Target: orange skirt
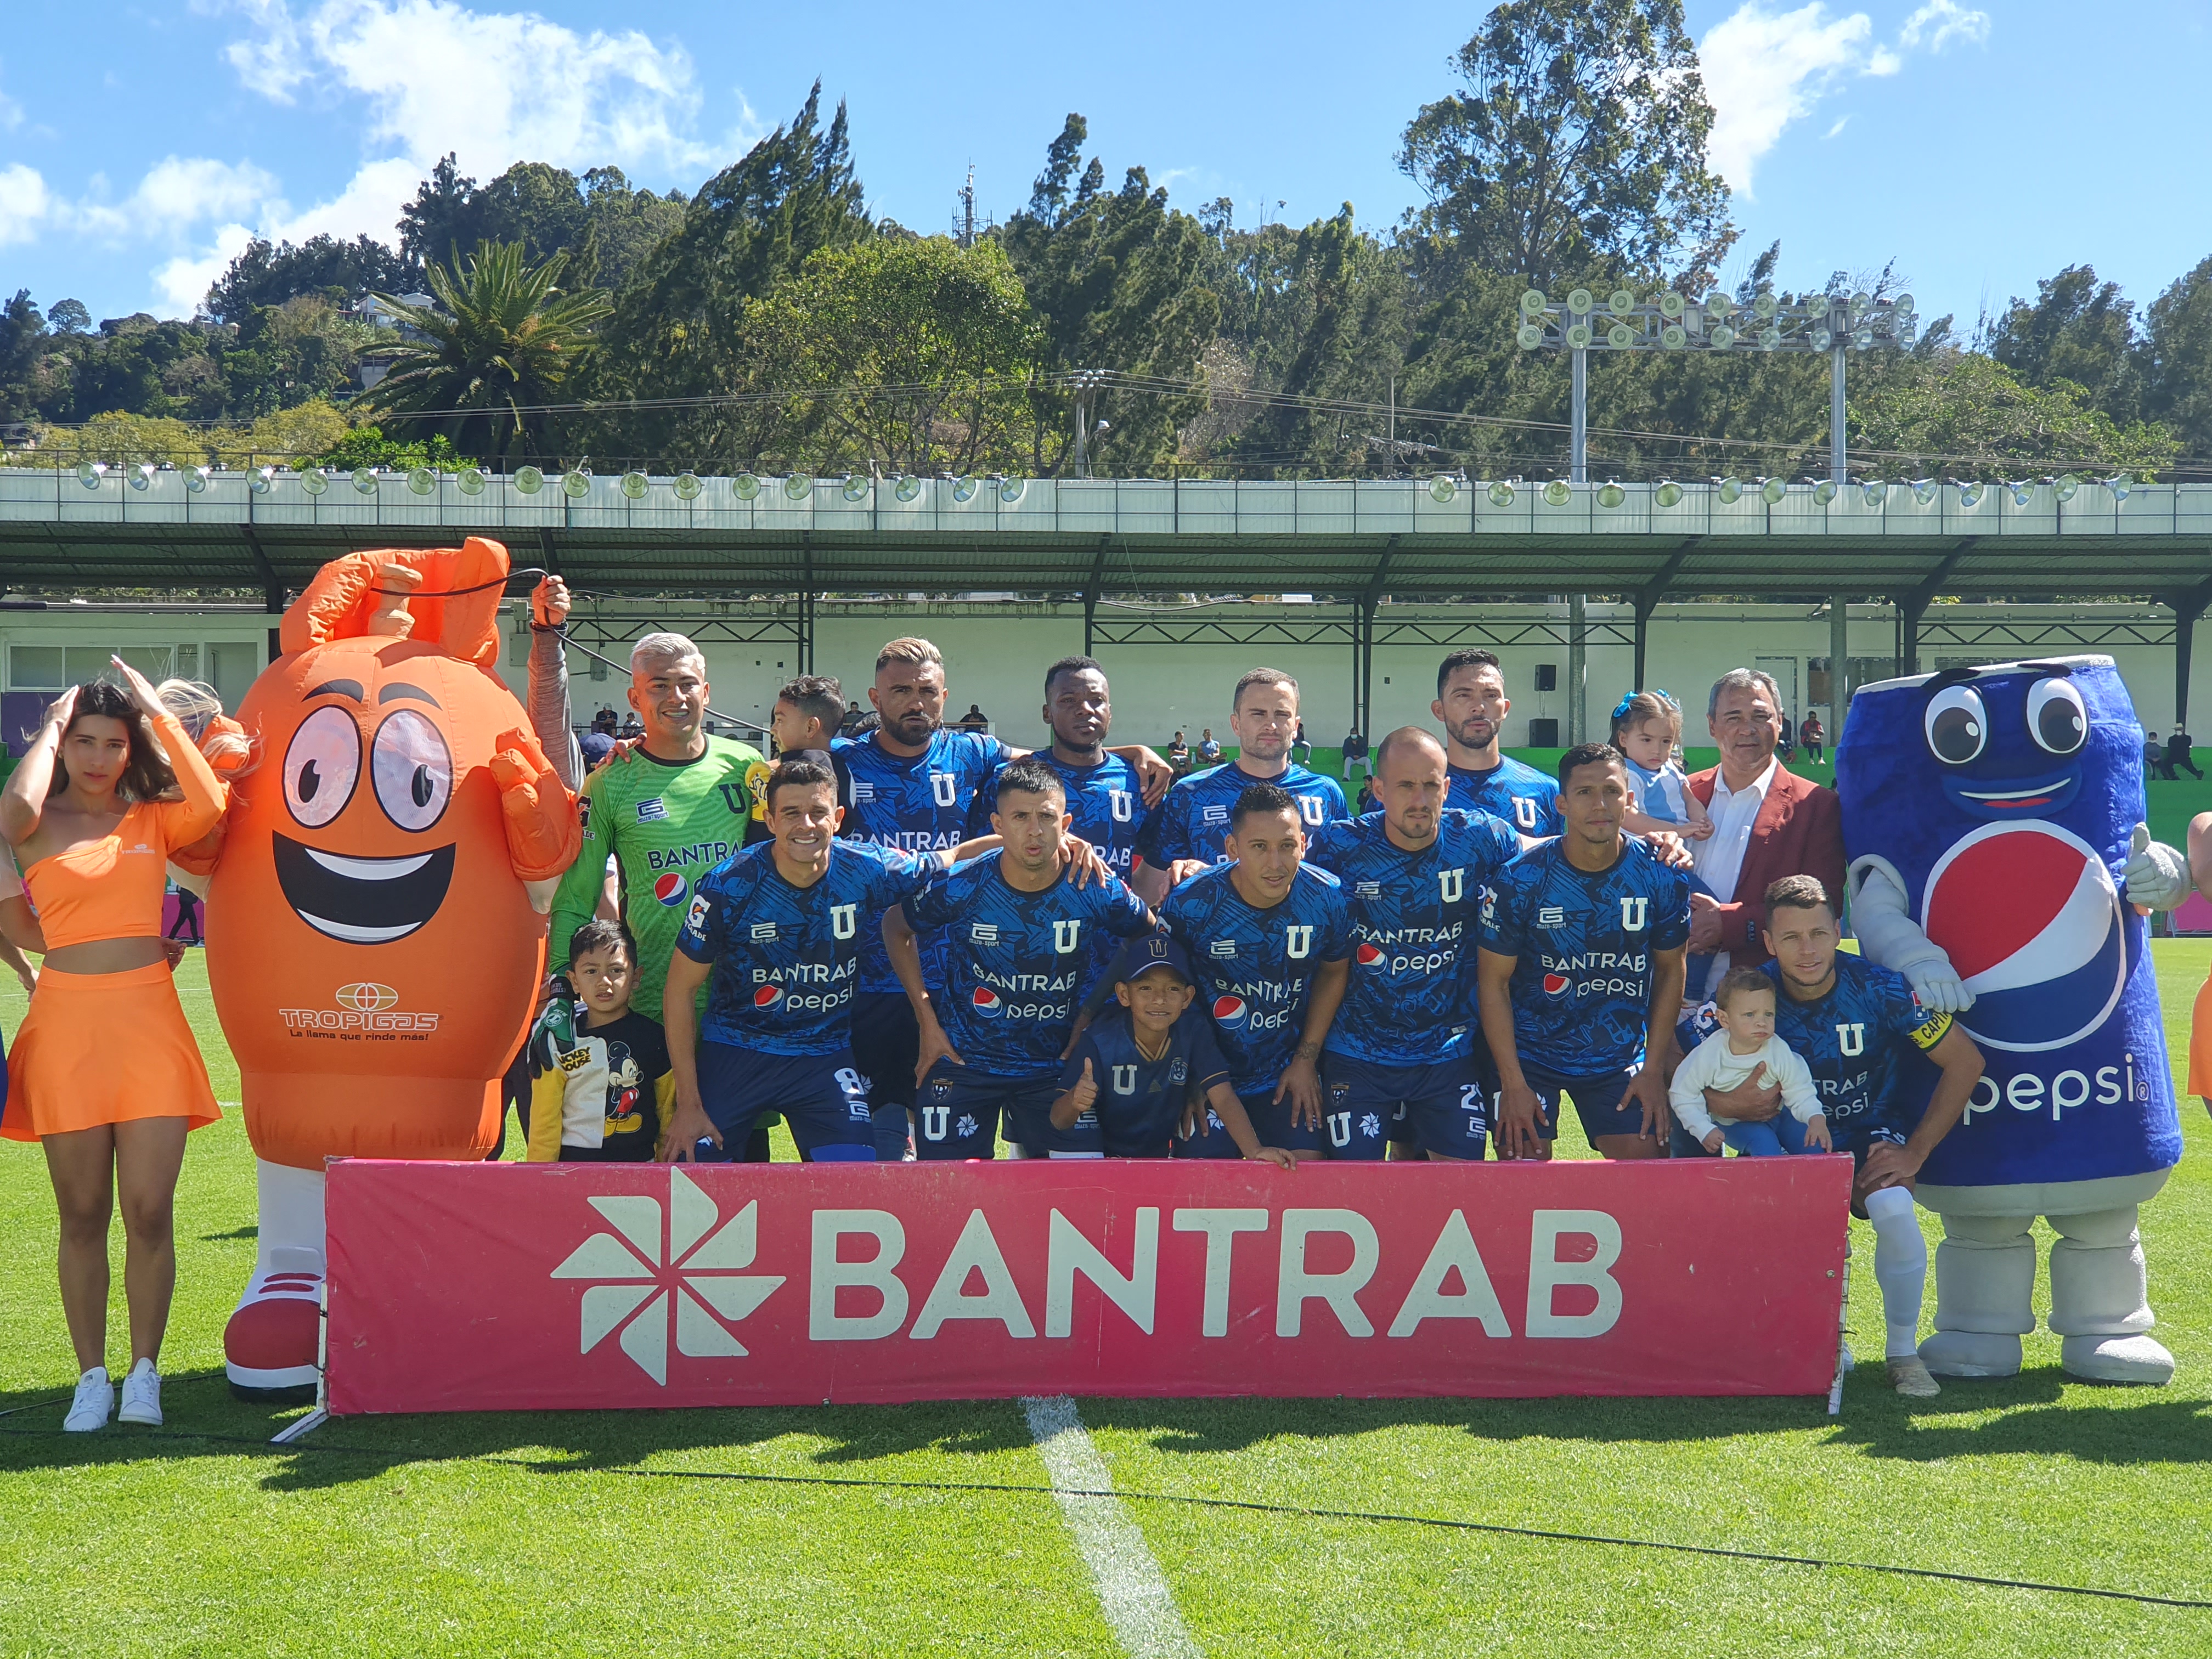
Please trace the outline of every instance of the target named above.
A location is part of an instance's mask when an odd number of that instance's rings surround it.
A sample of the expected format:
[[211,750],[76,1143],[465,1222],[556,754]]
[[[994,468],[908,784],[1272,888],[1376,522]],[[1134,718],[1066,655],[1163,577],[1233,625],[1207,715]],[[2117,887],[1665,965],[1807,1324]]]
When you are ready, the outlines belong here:
[[112,974],[84,975],[46,968],[40,974],[24,1021],[8,1049],[8,1102],[0,1119],[0,1138],[27,1142],[44,1136],[138,1119],[183,1116],[191,1129],[217,1121],[221,1116],[197,1042],[183,1013],[167,965],[155,965]]

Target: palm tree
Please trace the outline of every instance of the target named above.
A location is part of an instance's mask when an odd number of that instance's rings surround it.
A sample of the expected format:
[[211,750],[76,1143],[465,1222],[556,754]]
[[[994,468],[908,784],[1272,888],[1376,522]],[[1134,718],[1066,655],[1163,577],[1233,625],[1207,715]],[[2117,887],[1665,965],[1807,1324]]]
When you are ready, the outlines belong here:
[[416,307],[385,295],[378,296],[422,342],[390,350],[391,373],[362,399],[362,407],[428,432],[443,432],[459,451],[505,465],[541,452],[547,424],[544,406],[555,403],[594,350],[592,331],[611,310],[608,297],[594,289],[565,294],[556,286],[568,258],[558,252],[536,266],[526,264],[523,244],[481,241],[459,275],[441,265],[429,266],[427,280],[441,308]]

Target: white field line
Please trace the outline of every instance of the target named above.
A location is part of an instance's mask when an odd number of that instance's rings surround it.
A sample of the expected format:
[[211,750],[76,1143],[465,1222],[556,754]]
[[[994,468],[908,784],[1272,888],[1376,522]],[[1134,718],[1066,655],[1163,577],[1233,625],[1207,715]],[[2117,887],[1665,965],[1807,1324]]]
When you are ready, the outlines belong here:
[[1200,1659],[1200,1653],[1184,1626],[1156,1559],[1113,1490],[1112,1478],[1069,1396],[1024,1397],[1021,1402],[1060,1506],[1095,1583],[1105,1618],[1131,1659]]

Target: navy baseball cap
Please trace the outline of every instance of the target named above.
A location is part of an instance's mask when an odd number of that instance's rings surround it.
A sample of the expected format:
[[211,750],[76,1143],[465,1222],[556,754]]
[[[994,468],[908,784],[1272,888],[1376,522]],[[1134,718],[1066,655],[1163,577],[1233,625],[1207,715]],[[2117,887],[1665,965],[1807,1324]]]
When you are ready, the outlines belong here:
[[1181,945],[1167,933],[1157,933],[1127,942],[1115,960],[1108,979],[1112,984],[1133,981],[1152,967],[1165,965],[1187,983],[1196,983],[1187,956]]

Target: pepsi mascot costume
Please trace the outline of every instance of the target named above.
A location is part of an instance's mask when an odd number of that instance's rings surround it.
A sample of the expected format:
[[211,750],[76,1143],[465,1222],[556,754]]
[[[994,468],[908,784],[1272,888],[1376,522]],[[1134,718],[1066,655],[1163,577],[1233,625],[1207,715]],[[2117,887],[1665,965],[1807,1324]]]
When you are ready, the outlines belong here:
[[[1939,1376],[2008,1376],[2021,1368],[2021,1335],[2033,1328],[2034,1218],[2045,1216],[2059,1236],[2051,1252],[2051,1328],[2061,1336],[2063,1368],[2089,1380],[2165,1383],[2174,1360],[2153,1337],[2136,1208],[2162,1188],[2182,1149],[2154,975],[2140,907],[2172,908],[2188,892],[2185,861],[2176,849],[2151,842],[2145,823],[2142,730],[2112,658],[2082,656],[1947,672],[1871,684],[1855,696],[1835,753],[1856,932],[1869,958],[1905,974],[1923,1005],[1953,1013],[1987,1057],[1963,1121],[1933,1152],[1918,1174],[1917,1200],[1942,1218],[1934,1331],[1919,1352]],[[1904,1103],[1907,1128],[1933,1083],[1925,1066]]]

